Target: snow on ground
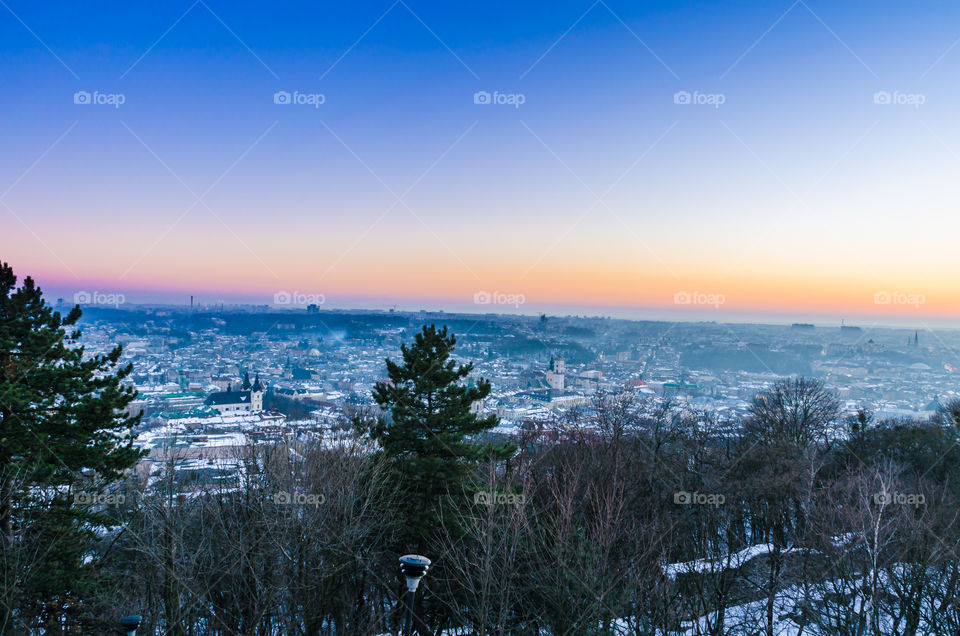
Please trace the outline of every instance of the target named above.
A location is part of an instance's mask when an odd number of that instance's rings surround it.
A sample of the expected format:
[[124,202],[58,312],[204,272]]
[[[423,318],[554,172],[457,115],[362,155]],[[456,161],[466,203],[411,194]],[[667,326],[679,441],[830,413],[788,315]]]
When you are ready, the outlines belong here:
[[[797,603],[805,598],[804,589],[795,586],[779,592],[774,603],[774,616],[778,617],[774,626],[774,636],[797,636],[802,633],[799,627],[789,616],[799,614]],[[729,627],[742,625],[760,629],[766,610],[766,598],[725,609],[724,623]],[[839,596],[849,593],[850,589],[862,590],[869,587],[869,575],[856,581],[829,580],[810,587],[807,591],[807,599],[814,602],[822,600],[826,596]],[[697,621],[688,621],[678,636],[694,636],[705,633],[708,621],[706,616]],[[888,615],[881,613],[878,628],[879,633],[894,634],[896,629],[892,618]],[[852,614],[862,612],[866,600],[862,594],[857,594],[851,601],[851,605],[847,611]],[[810,636],[829,636],[829,632],[808,624],[803,629],[802,634]],[[937,636],[922,618],[917,633],[926,636]],[[878,575],[877,585],[881,588],[888,588],[888,582],[885,575]],[[715,619],[715,613],[709,617]]]
[[664,566],[664,572],[668,577],[675,578],[678,574],[701,573],[707,573],[721,570],[738,568],[753,558],[773,551],[773,546],[769,544],[761,544],[748,547],[738,552],[722,557],[710,559],[704,558],[686,562],[672,563]]

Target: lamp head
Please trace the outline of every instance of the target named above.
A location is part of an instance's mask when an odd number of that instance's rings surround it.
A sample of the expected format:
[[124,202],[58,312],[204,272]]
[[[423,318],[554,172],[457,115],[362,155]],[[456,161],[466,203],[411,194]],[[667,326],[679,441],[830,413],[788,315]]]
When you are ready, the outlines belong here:
[[430,559],[420,555],[411,554],[402,556],[399,560],[401,571],[406,579],[408,590],[414,592],[417,588],[421,579],[425,574],[431,563]]
[[121,627],[129,633],[135,632],[141,623],[141,615],[129,615],[121,618],[120,623]]

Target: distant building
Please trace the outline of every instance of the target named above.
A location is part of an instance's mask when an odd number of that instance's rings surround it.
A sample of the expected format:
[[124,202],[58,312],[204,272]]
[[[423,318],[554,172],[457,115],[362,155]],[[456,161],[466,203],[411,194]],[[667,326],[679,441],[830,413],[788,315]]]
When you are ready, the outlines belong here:
[[565,361],[561,358],[551,358],[551,364],[550,366],[551,370],[561,375],[565,374]]
[[231,414],[247,412],[256,413],[263,410],[263,395],[264,387],[257,375],[255,382],[249,390],[233,391],[231,386],[226,391],[211,393],[204,402],[205,406],[211,407],[221,414]]
[[583,372],[576,378],[576,382],[579,387],[592,391],[598,390],[602,379],[602,372],[598,370],[588,370]]
[[565,381],[564,375],[565,371],[564,359],[559,359],[551,358],[550,365],[546,373],[546,382],[550,389],[564,390]]
[[144,414],[147,405],[147,401],[142,399],[135,399],[129,403],[125,409],[125,413],[129,416],[135,416]]
[[557,389],[538,389],[517,393],[518,397],[543,404],[548,409],[553,410],[559,408],[568,408],[586,403],[586,398],[580,395]]
[[480,415],[484,405],[484,400],[476,400],[470,404],[470,412],[476,415]]
[[229,376],[215,376],[211,379],[211,383],[217,387],[221,391],[227,391],[230,386],[237,380],[235,377]]

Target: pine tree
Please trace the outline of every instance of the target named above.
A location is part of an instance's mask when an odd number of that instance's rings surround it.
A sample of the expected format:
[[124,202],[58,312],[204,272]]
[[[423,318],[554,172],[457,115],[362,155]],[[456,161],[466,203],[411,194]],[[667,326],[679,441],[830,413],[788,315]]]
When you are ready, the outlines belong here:
[[[87,355],[79,344],[80,330],[75,327],[82,313],[77,305],[64,317],[50,308],[30,276],[17,288],[17,276],[8,264],[0,262],[0,544],[4,570],[0,588],[11,585],[26,605],[16,610],[5,603],[0,608],[0,633],[11,628],[11,616],[18,613],[18,619],[45,614],[48,622],[60,623],[56,608],[66,600],[81,597],[90,577],[82,564],[83,530],[99,518],[90,508],[75,504],[73,487],[81,488],[85,493],[96,492],[99,486],[119,477],[123,470],[135,464],[142,453],[133,447],[132,429],[140,418],[126,416],[122,411],[134,398],[136,392],[120,383],[131,372],[131,365],[120,366],[120,345],[103,355]],[[36,550],[45,558],[28,572],[7,572],[9,564],[21,562],[17,555]],[[2,599],[15,598],[4,592]]]
[[499,423],[495,414],[480,417],[470,409],[473,404],[489,395],[491,388],[489,381],[482,379],[467,387],[461,383],[473,371],[472,363],[458,365],[451,357],[456,341],[445,326],[440,330],[431,325],[424,326],[411,345],[401,345],[402,364],[386,359],[389,382],[377,382],[372,395],[380,407],[390,414],[390,419],[380,417],[368,430],[379,443],[383,453],[394,460],[408,504],[407,525],[414,535],[409,539],[422,545],[437,517],[437,505],[442,495],[458,492],[465,477],[484,459],[509,457],[513,450],[509,445],[495,446],[472,438],[493,428]]

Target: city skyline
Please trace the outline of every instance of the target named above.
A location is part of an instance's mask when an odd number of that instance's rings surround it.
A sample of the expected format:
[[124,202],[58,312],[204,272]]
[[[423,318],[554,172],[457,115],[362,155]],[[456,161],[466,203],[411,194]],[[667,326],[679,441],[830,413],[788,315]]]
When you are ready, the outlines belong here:
[[523,296],[524,310],[616,308],[628,312],[671,311],[680,317],[847,316],[910,324],[953,321],[960,312],[960,290],[950,279],[957,189],[951,178],[960,157],[960,136],[953,115],[960,99],[950,82],[960,64],[954,7],[749,2],[734,7],[560,3],[551,11],[481,3],[456,12],[437,3],[387,2],[375,6],[251,11],[212,2],[148,8],[109,4],[95,10],[62,4],[52,11],[14,2],[0,10],[0,50],[19,61],[0,71],[9,95],[0,108],[5,118],[0,213],[5,219],[1,258],[57,296],[99,290],[147,303],[196,296],[266,304],[280,290],[322,295],[333,306],[430,302],[434,308],[468,308],[477,292]]

